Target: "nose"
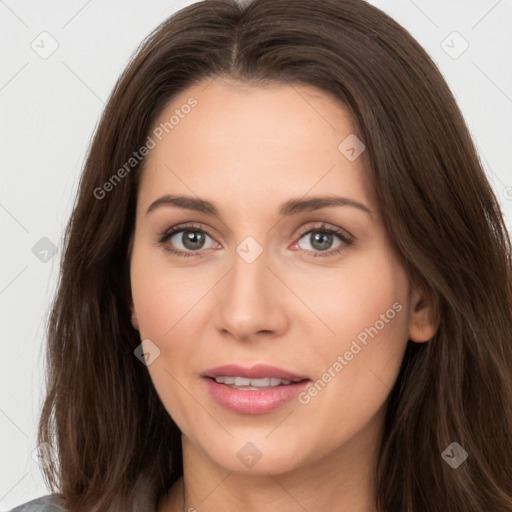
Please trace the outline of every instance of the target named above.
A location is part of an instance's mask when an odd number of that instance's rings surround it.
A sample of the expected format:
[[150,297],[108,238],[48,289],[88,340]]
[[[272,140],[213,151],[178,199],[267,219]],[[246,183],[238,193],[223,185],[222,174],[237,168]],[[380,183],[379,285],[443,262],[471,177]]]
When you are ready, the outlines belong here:
[[232,267],[223,280],[220,287],[217,291],[218,299],[215,306],[217,327],[225,337],[228,333],[234,339],[244,341],[255,340],[259,338],[272,338],[283,334],[288,326],[288,313],[287,304],[290,299],[289,294],[273,267],[270,254],[265,250],[253,261],[241,253],[234,252]]

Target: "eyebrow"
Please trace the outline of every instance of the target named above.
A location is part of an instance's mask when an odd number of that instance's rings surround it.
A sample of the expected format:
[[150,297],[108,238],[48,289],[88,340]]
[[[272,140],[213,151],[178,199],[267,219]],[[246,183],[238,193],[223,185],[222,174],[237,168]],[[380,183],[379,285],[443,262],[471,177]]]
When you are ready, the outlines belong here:
[[[278,213],[280,217],[295,215],[301,213],[307,213],[328,207],[335,206],[348,206],[356,208],[367,213],[372,216],[372,211],[365,205],[349,198],[334,196],[323,196],[321,197],[314,197],[307,199],[292,199],[287,201],[280,206]],[[157,199],[147,208],[146,215],[153,211],[158,207],[169,206],[200,212],[210,215],[220,217],[219,210],[214,203],[200,198],[180,195],[169,195],[167,194]]]

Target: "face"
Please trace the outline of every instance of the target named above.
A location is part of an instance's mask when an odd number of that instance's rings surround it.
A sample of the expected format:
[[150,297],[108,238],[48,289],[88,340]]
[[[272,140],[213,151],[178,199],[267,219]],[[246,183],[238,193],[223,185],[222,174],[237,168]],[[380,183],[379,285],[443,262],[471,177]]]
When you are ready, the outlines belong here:
[[386,401],[395,382],[408,338],[423,342],[433,334],[422,324],[420,302],[389,241],[365,166],[366,156],[348,112],[330,96],[310,86],[280,85],[253,87],[219,79],[186,90],[167,105],[154,126],[139,190],[131,265],[133,319],[149,358],[148,370],[161,401],[182,432],[189,446],[210,463],[238,472],[280,473],[337,457],[357,444],[363,445],[380,430]]

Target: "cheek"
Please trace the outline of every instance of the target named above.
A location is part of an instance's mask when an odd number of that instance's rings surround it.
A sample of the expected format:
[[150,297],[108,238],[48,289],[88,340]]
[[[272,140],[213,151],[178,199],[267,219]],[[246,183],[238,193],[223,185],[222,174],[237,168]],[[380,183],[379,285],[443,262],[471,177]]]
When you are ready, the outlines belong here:
[[[345,422],[345,410],[350,410],[353,418],[364,421],[382,405],[396,380],[406,346],[408,329],[408,280],[404,271],[388,253],[380,251],[353,262],[344,269],[338,269],[330,275],[315,280],[315,286],[308,289],[307,301],[326,328],[321,329],[318,322],[307,338],[315,340],[310,359],[312,367],[316,369],[316,391],[312,391],[310,405],[320,417],[329,409],[329,414]],[[333,404],[332,408],[326,407],[326,403]],[[308,397],[304,397],[304,403],[308,401]]]
[[194,271],[184,272],[170,267],[160,253],[153,248],[135,247],[131,263],[131,284],[133,301],[140,327],[141,337],[160,340],[169,338],[180,321],[193,312],[194,305],[204,293],[199,280],[194,280]]
[[178,342],[188,336],[182,331],[186,323],[182,319],[190,309],[189,303],[193,303],[193,298],[188,297],[187,287],[174,281],[168,272],[164,274],[160,268],[144,259],[143,251],[134,252],[131,265],[132,295],[138,321],[141,340],[149,339],[155,345],[151,345],[153,351],[157,351],[158,355],[147,368],[154,387],[168,413],[181,429],[185,419],[198,413],[186,405],[191,401],[182,387],[183,378],[177,370],[181,367],[184,360],[189,360],[191,356],[192,344]]
[[407,281],[404,271],[388,253],[380,248],[372,251],[351,254],[342,264],[336,267],[320,267],[315,269],[313,278],[311,273],[295,272],[295,277],[290,276],[290,280],[294,283],[294,291],[307,307],[310,313],[302,314],[302,329],[311,330],[310,340],[320,338],[318,347],[330,346],[340,350],[345,347],[349,348],[351,340],[359,336],[363,342],[368,330],[377,324],[379,335],[401,338],[406,329],[407,322],[405,312],[407,293]]
[[[147,367],[155,388],[168,412],[178,424],[185,415],[186,404],[190,403],[190,397],[183,387],[184,380],[183,373],[186,366],[184,362],[191,363],[197,355],[198,347],[193,340],[197,339],[196,329],[201,300],[207,288],[206,279],[201,279],[197,272],[189,270],[185,272],[171,268],[157,252],[135,245],[131,263],[131,280],[132,296],[139,326],[141,340],[150,339],[158,350],[158,357]],[[195,414],[194,410],[189,410],[186,415]]]

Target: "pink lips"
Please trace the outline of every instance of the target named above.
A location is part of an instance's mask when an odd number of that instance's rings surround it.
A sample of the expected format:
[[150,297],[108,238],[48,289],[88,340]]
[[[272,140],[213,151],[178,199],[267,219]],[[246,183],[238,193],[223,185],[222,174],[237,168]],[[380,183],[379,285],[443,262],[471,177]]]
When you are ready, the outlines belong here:
[[[308,377],[292,373],[276,367],[261,364],[249,368],[236,365],[225,365],[208,370],[202,374],[208,391],[217,403],[232,411],[243,414],[262,414],[270,412],[280,407],[294,398],[307,386],[310,381]],[[243,377],[251,379],[257,379],[273,377],[286,380],[295,381],[287,385],[280,385],[270,388],[258,390],[236,389],[224,384],[215,382],[215,378],[222,376]]]

